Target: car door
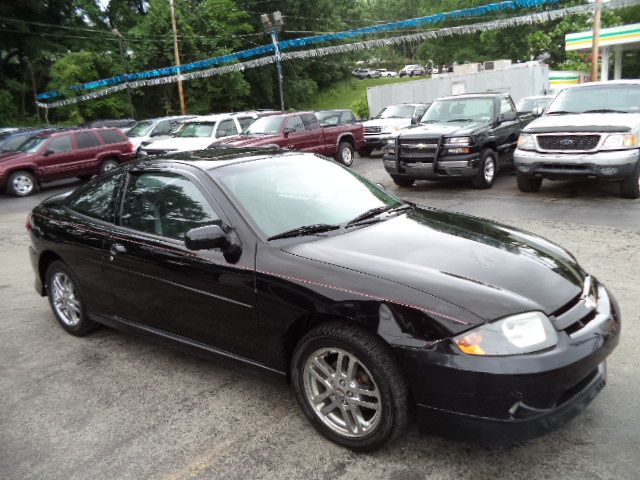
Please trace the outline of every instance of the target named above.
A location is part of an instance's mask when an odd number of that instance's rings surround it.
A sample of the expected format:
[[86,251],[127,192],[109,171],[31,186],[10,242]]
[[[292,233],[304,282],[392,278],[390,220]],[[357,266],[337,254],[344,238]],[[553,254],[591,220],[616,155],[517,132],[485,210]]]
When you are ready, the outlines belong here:
[[302,119],[298,114],[287,118],[286,122],[284,126],[284,130],[286,137],[286,147],[292,149],[304,151],[308,145],[307,133]]
[[228,225],[228,220],[212,196],[195,174],[184,171],[148,170],[129,172],[121,203],[117,231],[108,239],[106,247],[105,271],[117,302],[114,313],[116,317],[180,337],[185,341],[194,341],[249,358],[257,356],[257,346],[246,339],[254,338],[257,318],[255,307],[254,274],[254,249],[246,248],[235,263],[228,262],[221,250],[189,251],[184,244],[184,236],[189,229],[212,224]]
[[[516,115],[516,108],[509,96],[502,96],[500,99],[498,120],[499,122],[494,130],[498,152],[501,156],[501,158],[505,156],[504,153],[512,151],[515,147],[519,133],[519,124]],[[501,115],[512,115],[513,118],[500,121]]]
[[314,153],[327,154],[327,155],[335,153],[337,142],[337,131],[333,141],[332,141],[325,137],[324,129],[321,126],[315,114],[303,114],[301,117],[305,127],[307,140],[303,146],[304,150]]
[[73,147],[72,138],[72,134],[63,134],[51,138],[41,151],[41,156],[38,160],[40,178],[47,181],[68,176],[74,176],[68,174],[69,169],[75,160],[76,152]]
[[74,133],[76,146],[77,147],[74,164],[70,166],[77,175],[88,175],[92,174],[96,171],[98,164],[97,155],[101,145],[100,141],[95,133],[88,131],[83,132]]

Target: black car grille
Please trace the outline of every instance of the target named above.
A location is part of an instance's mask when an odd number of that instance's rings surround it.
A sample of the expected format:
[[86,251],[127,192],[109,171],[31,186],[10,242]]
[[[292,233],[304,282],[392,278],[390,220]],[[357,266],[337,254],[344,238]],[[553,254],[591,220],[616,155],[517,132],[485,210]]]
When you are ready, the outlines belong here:
[[398,154],[399,158],[405,161],[419,161],[425,163],[432,163],[435,157],[438,147],[439,138],[433,138],[429,139],[422,139],[400,140]]
[[365,126],[364,129],[364,133],[367,134],[378,134],[382,132],[382,127],[378,126]]
[[584,151],[593,150],[598,144],[600,139],[600,135],[538,135],[537,140],[540,148],[546,150],[551,150]]

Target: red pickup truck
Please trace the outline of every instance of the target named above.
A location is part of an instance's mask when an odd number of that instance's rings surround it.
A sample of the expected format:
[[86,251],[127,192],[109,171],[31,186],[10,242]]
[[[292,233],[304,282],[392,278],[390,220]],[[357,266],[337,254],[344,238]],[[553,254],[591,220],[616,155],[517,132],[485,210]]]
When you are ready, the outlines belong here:
[[5,190],[8,194],[21,197],[30,195],[36,191],[40,183],[58,179],[74,177],[87,178],[116,167],[120,164],[135,159],[135,152],[129,140],[118,128],[92,128],[46,132],[35,136],[19,147],[18,151],[0,155],[0,192]]
[[[355,152],[364,145],[364,130],[361,123],[356,123],[352,114],[343,116],[341,110],[336,110],[334,115],[327,116],[332,119],[324,122],[323,127],[314,112],[298,112],[266,116],[257,120],[246,129],[242,134],[224,138],[213,143],[210,147],[221,146],[245,147],[262,146],[275,146],[320,154],[333,157],[345,165],[350,166],[353,162]],[[351,120],[345,122],[342,118]]]

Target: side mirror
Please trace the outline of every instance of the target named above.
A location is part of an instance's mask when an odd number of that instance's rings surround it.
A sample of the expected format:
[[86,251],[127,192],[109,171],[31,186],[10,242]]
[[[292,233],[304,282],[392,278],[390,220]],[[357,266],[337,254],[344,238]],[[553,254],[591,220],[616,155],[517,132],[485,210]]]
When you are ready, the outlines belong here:
[[531,112],[534,117],[538,117],[542,115],[544,112],[545,108],[541,106],[535,106]]
[[516,113],[512,111],[510,112],[503,113],[498,115],[498,122],[500,123],[510,121],[515,121],[517,117]]
[[284,131],[285,136],[287,136],[292,133],[296,132],[296,129],[293,127],[286,127]]
[[186,234],[185,239],[185,245],[190,250],[200,250],[221,249],[225,249],[230,246],[230,241],[228,236],[219,225],[207,225],[209,226],[200,227],[189,230]]
[[419,116],[413,116],[411,119],[411,124],[414,125],[418,124],[420,121],[421,117]]
[[47,149],[43,152],[43,156],[47,157],[55,153],[55,151],[51,149]]

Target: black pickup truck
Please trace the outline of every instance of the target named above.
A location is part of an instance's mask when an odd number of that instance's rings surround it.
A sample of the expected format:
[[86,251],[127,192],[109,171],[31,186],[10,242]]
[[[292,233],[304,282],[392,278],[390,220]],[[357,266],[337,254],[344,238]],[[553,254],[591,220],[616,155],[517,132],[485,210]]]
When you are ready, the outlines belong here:
[[401,131],[395,137],[388,140],[383,160],[385,168],[397,185],[408,188],[417,180],[470,179],[475,188],[492,188],[497,172],[503,167],[513,162],[513,154],[523,123],[517,116],[515,106],[510,96],[504,93],[481,93],[443,97],[433,102],[418,124]]

